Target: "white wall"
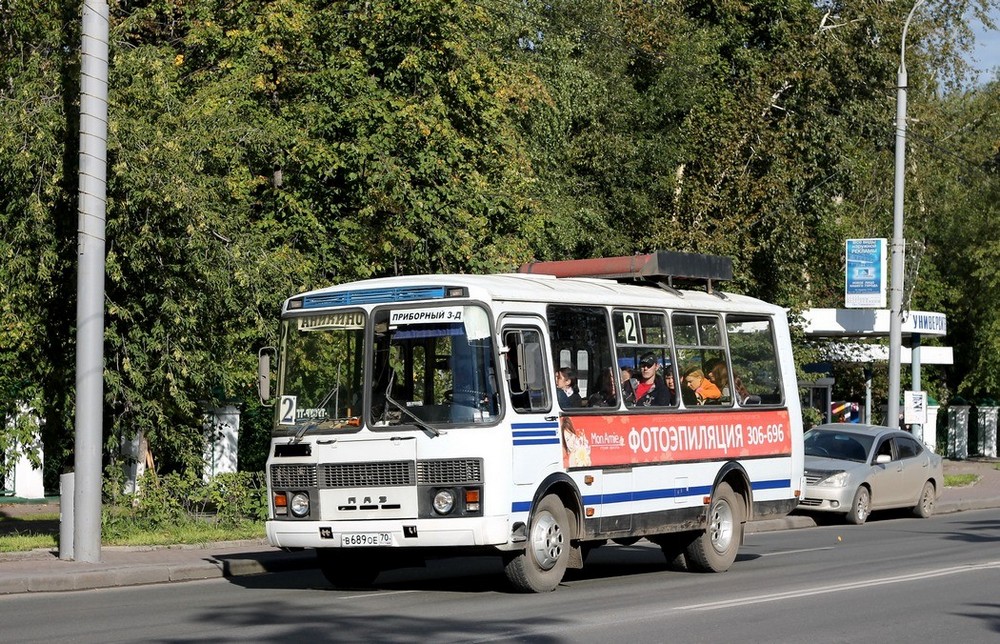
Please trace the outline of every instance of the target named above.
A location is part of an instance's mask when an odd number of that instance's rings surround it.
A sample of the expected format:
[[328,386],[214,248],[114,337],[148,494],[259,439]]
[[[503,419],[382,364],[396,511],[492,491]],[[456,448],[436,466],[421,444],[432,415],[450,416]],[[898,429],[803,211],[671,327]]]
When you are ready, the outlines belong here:
[[203,477],[206,482],[216,475],[221,473],[237,471],[237,451],[240,415],[239,408],[229,405],[207,412],[205,419],[205,426],[207,434],[207,438],[204,456],[204,464]]

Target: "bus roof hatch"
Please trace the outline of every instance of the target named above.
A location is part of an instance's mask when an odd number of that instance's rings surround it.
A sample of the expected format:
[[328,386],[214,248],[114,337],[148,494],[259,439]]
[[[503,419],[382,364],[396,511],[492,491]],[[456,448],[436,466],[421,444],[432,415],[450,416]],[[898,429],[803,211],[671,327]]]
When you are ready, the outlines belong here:
[[587,277],[611,279],[624,282],[655,283],[673,288],[694,285],[705,285],[711,293],[713,281],[732,280],[732,261],[729,257],[658,250],[648,254],[605,258],[524,263],[518,272],[552,275],[558,277]]

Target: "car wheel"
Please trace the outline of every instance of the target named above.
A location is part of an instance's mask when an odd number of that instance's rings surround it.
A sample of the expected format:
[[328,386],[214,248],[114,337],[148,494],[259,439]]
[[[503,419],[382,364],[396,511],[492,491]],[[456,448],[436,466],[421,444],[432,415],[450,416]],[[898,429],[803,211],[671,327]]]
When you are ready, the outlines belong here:
[[851,524],[860,525],[864,524],[870,514],[871,508],[871,497],[869,489],[864,486],[860,486],[854,496],[851,507],[847,514],[847,519]]
[[735,560],[742,538],[744,523],[744,508],[742,500],[727,483],[720,483],[714,494],[708,512],[706,531],[696,537],[685,550],[685,559],[690,569],[702,572],[725,572]]
[[505,563],[505,574],[515,589],[522,592],[549,592],[555,589],[561,581],[566,570],[571,550],[572,530],[569,513],[555,494],[543,498],[532,515],[528,535],[528,543],[523,551],[509,555]]
[[927,518],[933,515],[936,498],[936,491],[934,485],[931,481],[927,481],[924,485],[917,505],[913,509],[915,515],[921,518]]

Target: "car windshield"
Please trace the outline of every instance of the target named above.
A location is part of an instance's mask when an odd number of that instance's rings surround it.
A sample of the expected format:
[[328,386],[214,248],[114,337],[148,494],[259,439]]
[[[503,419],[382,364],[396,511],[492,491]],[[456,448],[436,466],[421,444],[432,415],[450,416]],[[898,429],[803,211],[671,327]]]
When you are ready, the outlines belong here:
[[494,348],[487,311],[479,306],[451,306],[383,308],[373,314],[374,338],[373,372],[371,386],[371,423],[373,427],[413,424],[420,426],[447,424],[486,423],[497,419],[500,410]]
[[858,462],[866,462],[874,441],[873,437],[861,434],[814,428],[806,432],[804,436],[805,455]]
[[362,311],[301,316],[287,319],[282,322],[281,333],[282,346],[279,383],[278,425],[289,429],[294,428],[295,432],[345,430],[359,426],[363,385],[363,355],[365,315]]

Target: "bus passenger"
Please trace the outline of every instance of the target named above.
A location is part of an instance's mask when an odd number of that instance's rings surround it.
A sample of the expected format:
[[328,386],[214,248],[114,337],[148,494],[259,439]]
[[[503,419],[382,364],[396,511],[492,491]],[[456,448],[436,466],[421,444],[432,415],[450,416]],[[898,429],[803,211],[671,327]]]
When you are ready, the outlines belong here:
[[647,353],[641,357],[639,365],[639,377],[631,380],[626,387],[625,398],[627,406],[666,406],[670,405],[669,392],[665,383],[658,373],[659,363],[654,353]]
[[578,407],[582,406],[582,399],[576,388],[576,379],[574,371],[571,367],[562,367],[556,371],[555,378],[555,382],[557,390],[557,399],[560,407],[565,409]]
[[613,377],[613,369],[609,367],[602,370],[597,383],[597,390],[588,399],[588,405],[591,407],[618,407],[618,401],[617,391]]
[[730,397],[728,368],[724,359],[720,358],[714,358],[709,360],[705,363],[704,370],[705,377],[713,383],[721,392],[721,398],[728,400]]
[[[729,372],[725,359],[717,358],[706,363],[706,376],[722,391],[722,400],[730,399],[730,391],[728,387]],[[750,395],[739,376],[735,375],[733,381],[734,389],[736,393],[736,399],[740,404],[744,404],[750,399]]]
[[677,394],[674,373],[673,367],[669,367],[666,371],[664,375],[665,386],[668,391],[668,404],[674,407],[677,403]]
[[687,387],[694,392],[696,404],[700,405],[716,403],[720,402],[722,394],[718,387],[704,376],[704,372],[696,366],[692,366],[684,371],[684,380]]

